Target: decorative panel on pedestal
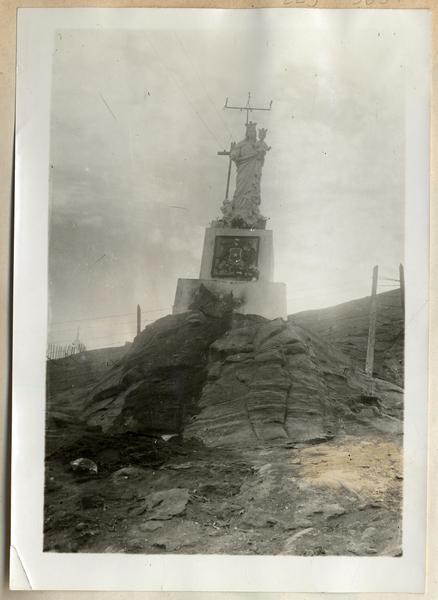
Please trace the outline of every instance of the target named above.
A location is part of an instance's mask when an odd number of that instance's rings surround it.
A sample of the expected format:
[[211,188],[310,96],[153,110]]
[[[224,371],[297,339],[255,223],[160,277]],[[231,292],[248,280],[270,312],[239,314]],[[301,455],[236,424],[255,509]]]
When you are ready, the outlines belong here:
[[273,248],[272,231],[266,230],[231,229],[210,227],[206,229],[200,274],[200,278],[214,278],[249,281],[265,280],[272,281],[273,277]]

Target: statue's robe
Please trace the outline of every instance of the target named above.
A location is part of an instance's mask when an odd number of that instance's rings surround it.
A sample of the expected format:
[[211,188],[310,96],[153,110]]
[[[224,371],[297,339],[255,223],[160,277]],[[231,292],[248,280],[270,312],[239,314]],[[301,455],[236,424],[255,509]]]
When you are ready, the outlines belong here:
[[255,142],[245,139],[234,146],[231,151],[230,155],[231,159],[235,162],[237,171],[236,176],[236,189],[232,200],[225,206],[224,215],[227,219],[242,221],[249,227],[256,226],[261,217],[259,207],[261,201],[260,192],[260,181],[266,146],[259,142]]

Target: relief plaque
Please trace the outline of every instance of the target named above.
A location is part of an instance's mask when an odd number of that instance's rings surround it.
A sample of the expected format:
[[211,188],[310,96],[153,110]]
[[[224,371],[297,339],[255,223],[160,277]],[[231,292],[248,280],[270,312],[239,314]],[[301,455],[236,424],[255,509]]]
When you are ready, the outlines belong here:
[[227,236],[216,236],[211,274],[212,278],[224,278],[247,281],[253,281],[258,280],[259,274],[258,268],[259,242],[259,237],[255,236]]

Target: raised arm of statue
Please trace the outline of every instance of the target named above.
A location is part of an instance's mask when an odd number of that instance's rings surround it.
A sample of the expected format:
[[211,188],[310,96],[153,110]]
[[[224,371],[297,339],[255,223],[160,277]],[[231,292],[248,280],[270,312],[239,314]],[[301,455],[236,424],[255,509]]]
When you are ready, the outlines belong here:
[[265,139],[268,130],[264,128],[260,128],[258,133],[259,137],[259,139],[257,143],[258,146],[264,154],[272,148],[266,144]]

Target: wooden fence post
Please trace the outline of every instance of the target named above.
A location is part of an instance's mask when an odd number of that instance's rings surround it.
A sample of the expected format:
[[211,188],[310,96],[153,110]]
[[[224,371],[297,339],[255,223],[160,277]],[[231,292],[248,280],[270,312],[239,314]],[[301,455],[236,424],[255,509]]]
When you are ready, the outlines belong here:
[[373,270],[372,287],[370,302],[369,325],[368,340],[366,360],[365,373],[371,377],[373,376],[374,358],[376,323],[377,301],[376,295],[377,291],[378,273],[378,266],[374,266]]
[[139,304],[137,306],[137,335],[139,335],[141,331],[141,308]]
[[402,264],[400,264],[399,267],[400,287],[400,297],[403,314],[404,317],[405,309],[405,285],[404,272],[404,268]]

